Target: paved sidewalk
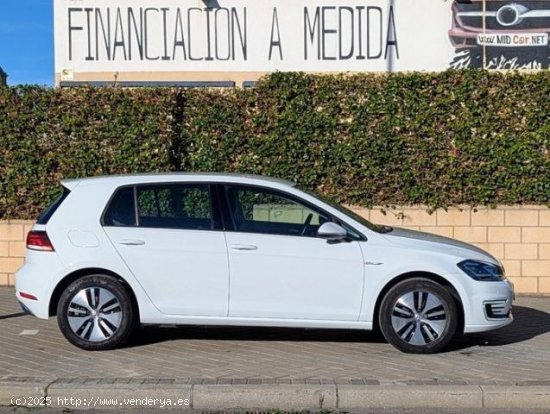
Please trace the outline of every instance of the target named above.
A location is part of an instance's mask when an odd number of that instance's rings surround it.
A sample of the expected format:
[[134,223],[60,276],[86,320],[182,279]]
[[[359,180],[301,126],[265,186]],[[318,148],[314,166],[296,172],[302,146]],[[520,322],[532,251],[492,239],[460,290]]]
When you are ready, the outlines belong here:
[[[225,389],[226,395],[240,389],[242,393],[255,392],[264,393],[267,387],[280,396],[292,391],[292,386],[303,386],[304,395],[309,391],[313,400],[325,397],[328,404],[334,389],[336,402],[347,387],[360,386],[381,391],[404,390],[427,390],[434,387],[441,393],[453,394],[453,390],[464,390],[476,401],[481,390],[481,404],[493,393],[508,389],[524,391],[532,388],[540,395],[550,397],[550,298],[519,297],[514,308],[515,323],[498,331],[462,337],[453,342],[448,352],[435,355],[411,355],[401,353],[387,344],[378,334],[352,331],[241,328],[161,327],[140,329],[125,348],[104,352],[84,352],[70,345],[60,334],[55,320],[43,321],[21,314],[11,289],[0,289],[0,390],[35,384],[60,393],[76,389],[166,390],[175,389],[184,393],[198,390],[197,386],[208,392]],[[209,408],[222,407],[225,401]]]

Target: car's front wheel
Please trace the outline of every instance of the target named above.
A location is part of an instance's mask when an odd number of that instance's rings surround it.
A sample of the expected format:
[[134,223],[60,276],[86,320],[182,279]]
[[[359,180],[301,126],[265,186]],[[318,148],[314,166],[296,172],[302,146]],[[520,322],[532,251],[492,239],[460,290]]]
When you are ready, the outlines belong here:
[[455,301],[445,287],[429,279],[423,278],[411,278],[398,283],[389,290],[382,301],[379,314],[379,322],[380,328],[386,340],[403,352],[414,353],[434,353],[439,351],[447,345],[454,335],[457,327],[458,313]]
[[61,295],[58,305],[57,312],[58,323],[62,333],[71,343],[85,350],[103,350],[115,348],[128,337],[134,327],[134,311],[131,299],[125,288],[118,280],[106,275],[90,275],[79,279],[70,284]]

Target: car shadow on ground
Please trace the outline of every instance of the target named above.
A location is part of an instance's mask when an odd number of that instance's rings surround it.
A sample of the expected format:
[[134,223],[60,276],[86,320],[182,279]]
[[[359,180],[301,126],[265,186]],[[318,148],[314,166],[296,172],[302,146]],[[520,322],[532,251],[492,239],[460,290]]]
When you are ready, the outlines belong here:
[[[182,340],[281,341],[318,342],[349,342],[380,343],[385,341],[379,331],[366,332],[358,330],[309,329],[276,328],[238,327],[214,327],[192,326],[179,327],[163,326],[147,326],[136,330],[131,339],[127,342],[126,347],[132,347],[148,345],[167,341]],[[458,351],[477,346],[500,346],[523,342],[540,335],[550,332],[550,314],[539,310],[523,306],[515,306],[514,311],[514,323],[504,328],[494,331],[459,336],[447,347],[447,351]]]
[[27,316],[27,314],[23,312],[19,312],[17,313],[8,314],[4,315],[0,315],[0,320],[3,320]]
[[459,336],[447,347],[447,351],[455,351],[476,346],[488,347],[495,346],[500,346],[523,342],[544,334],[550,332],[550,314],[546,312],[528,307],[522,306],[514,306],[513,310],[514,320],[512,324],[498,330],[480,333]]
[[208,340],[231,341],[286,341],[309,342],[365,342],[376,343],[385,342],[383,337],[378,331],[366,332],[358,330],[323,329],[283,328],[255,327],[198,326],[148,326],[137,329],[125,346],[130,347],[148,345],[166,341],[183,340]]

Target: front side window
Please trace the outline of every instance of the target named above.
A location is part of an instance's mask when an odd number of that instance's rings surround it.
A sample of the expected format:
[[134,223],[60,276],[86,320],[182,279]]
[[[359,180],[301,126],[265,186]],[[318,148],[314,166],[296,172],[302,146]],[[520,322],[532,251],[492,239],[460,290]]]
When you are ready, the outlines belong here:
[[232,186],[226,186],[226,194],[235,231],[271,234],[315,237],[321,224],[330,221],[329,217],[283,194],[271,190],[248,187]]
[[209,186],[205,184],[171,184],[169,185],[161,185],[141,186],[137,188],[138,224],[141,227],[168,228],[208,230],[213,228]]
[[[327,204],[333,208],[350,217],[356,221],[360,223],[372,231],[379,233],[388,233],[394,230],[393,228],[388,226],[374,224],[367,220],[363,217],[349,209],[331,199],[312,191],[301,189],[301,190],[322,201]],[[351,231],[355,235],[360,238],[357,232]]]

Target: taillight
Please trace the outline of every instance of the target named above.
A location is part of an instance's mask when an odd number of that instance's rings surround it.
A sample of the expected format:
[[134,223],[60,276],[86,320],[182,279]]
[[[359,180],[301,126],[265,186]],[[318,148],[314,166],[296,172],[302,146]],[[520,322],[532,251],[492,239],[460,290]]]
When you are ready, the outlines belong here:
[[42,251],[53,251],[55,250],[46,232],[44,231],[30,231],[27,236],[26,246],[28,249]]

